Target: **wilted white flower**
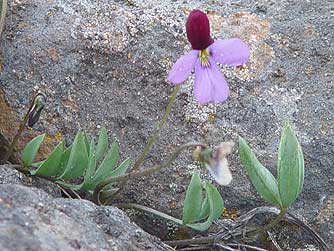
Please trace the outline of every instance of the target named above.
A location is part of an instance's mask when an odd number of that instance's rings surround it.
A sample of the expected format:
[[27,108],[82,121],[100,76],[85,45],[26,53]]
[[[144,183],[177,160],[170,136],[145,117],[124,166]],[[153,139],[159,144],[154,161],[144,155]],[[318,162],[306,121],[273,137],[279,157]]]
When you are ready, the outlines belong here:
[[232,175],[230,170],[228,166],[228,162],[226,156],[231,153],[235,142],[229,141],[228,142],[224,142],[220,144],[216,151],[211,151],[206,149],[198,148],[195,150],[194,155],[195,159],[201,161],[208,170],[212,176],[218,184],[226,186],[230,183],[232,179]]

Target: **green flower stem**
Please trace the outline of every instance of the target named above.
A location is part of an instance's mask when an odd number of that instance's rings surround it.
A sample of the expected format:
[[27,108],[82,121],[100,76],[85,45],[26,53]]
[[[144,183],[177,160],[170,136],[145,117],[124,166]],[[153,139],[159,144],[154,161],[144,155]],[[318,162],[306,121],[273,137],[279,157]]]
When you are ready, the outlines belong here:
[[[180,89],[180,85],[177,85],[174,89],[172,93],[168,104],[162,118],[161,119],[155,131],[151,136],[147,143],[146,143],[145,147],[143,151],[136,161],[133,167],[132,168],[131,172],[135,172],[139,167],[144,160],[151,148],[154,143],[158,137],[163,126],[166,122],[171,111],[172,106],[174,103],[178,93]],[[120,192],[123,190],[126,184],[126,180],[123,181],[123,182],[119,184],[119,188],[118,191],[112,196],[114,197]]]
[[12,154],[19,138],[24,130],[29,117],[29,114],[34,105],[35,97],[34,97],[27,112],[24,117],[23,121],[21,123],[19,128],[10,145],[2,161],[2,163],[6,163],[8,161]]
[[178,93],[180,89],[180,85],[177,85],[174,89],[172,94],[171,95],[170,100],[164,113],[155,131],[145,146],[144,150],[143,151],[136,161],[132,169],[132,171],[136,171],[139,167],[142,162],[147,155],[153,144],[156,140],[158,137],[161,130],[163,126],[166,122],[169,115],[171,111],[172,106],[174,103]]
[[141,205],[134,203],[121,203],[113,205],[119,208],[126,209],[134,209],[132,208],[138,209],[142,211],[156,215],[167,220],[173,221],[174,222],[180,225],[183,225],[182,220],[176,218],[167,214],[161,212],[152,208]]
[[[98,184],[94,191],[93,196],[95,202],[99,204],[103,204],[100,202],[99,195],[101,190],[106,186],[112,183],[123,181],[124,182],[128,181],[128,180],[136,178],[150,175],[160,170],[165,167],[169,166],[178,156],[182,151],[190,147],[194,147],[199,146],[205,147],[206,146],[201,143],[197,142],[190,142],[192,143],[187,143],[177,148],[172,154],[167,161],[166,161],[151,168],[142,171],[132,172],[119,176],[114,177],[110,177]],[[112,199],[114,197],[110,197],[109,200],[104,203],[104,204],[108,204]]]
[[7,9],[7,0],[2,0],[1,8],[0,17],[0,36],[2,32],[3,31],[4,23],[6,15]]

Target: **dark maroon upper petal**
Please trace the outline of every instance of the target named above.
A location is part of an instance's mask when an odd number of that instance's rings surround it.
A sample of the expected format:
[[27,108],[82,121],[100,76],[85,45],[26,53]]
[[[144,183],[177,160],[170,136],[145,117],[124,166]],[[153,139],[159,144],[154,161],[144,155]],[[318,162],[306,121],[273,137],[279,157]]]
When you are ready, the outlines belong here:
[[208,18],[205,13],[199,10],[193,10],[189,15],[187,20],[186,27],[187,37],[192,46],[193,49],[197,50],[201,50],[205,49],[214,42],[210,35],[210,27]]

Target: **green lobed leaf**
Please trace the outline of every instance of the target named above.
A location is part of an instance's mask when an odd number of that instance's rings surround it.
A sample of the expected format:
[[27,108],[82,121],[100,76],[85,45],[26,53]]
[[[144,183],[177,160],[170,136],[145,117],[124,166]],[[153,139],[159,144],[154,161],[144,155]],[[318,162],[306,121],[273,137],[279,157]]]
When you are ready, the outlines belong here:
[[186,195],[184,203],[183,212],[183,219],[182,217],[183,224],[187,224],[192,222],[198,220],[199,216],[200,216],[203,198],[202,191],[202,183],[197,170],[196,170],[192,176],[191,180],[186,192]]
[[94,189],[96,185],[94,185],[93,178],[94,173],[96,168],[97,163],[96,160],[95,155],[91,155],[89,159],[89,162],[88,167],[84,176],[84,180],[82,188],[84,190],[92,190]]
[[212,184],[208,182],[207,181],[204,187],[206,191],[206,193],[208,197],[210,208],[210,214],[214,215],[213,216],[213,220],[214,220],[218,219],[221,215],[224,209],[224,203],[223,199],[220,194],[216,187]]
[[221,215],[224,209],[224,203],[222,198],[216,187],[208,182],[207,182],[204,187],[206,191],[206,196],[208,201],[210,212],[208,217],[206,221],[204,222],[199,223],[187,224],[187,226],[192,228],[198,231],[205,231],[210,227],[214,220],[218,219]]
[[287,208],[296,200],[301,191],[303,186],[304,176],[304,159],[302,150],[297,138],[287,122],[284,126],[281,137],[278,154],[278,185],[283,207]]
[[102,128],[99,135],[98,142],[96,148],[95,154],[96,156],[96,160],[98,161],[102,158],[104,154],[107,149],[108,145],[108,140],[107,131],[105,127],[102,127]]
[[92,179],[95,171],[96,170],[96,166],[97,164],[95,155],[91,155],[91,158],[90,156],[88,167],[85,174],[85,177]]
[[50,154],[46,160],[42,162],[38,169],[34,170],[30,170],[31,175],[37,175],[47,177],[54,176],[58,174],[60,165],[61,165],[61,160],[64,150],[64,143],[63,141],[58,144]]
[[86,147],[88,155],[89,157],[90,153],[90,144],[89,137],[85,131],[84,134],[84,140]]
[[[119,166],[108,175],[105,179],[109,177],[116,177],[125,174],[131,162],[132,161],[128,158],[129,159],[124,160]],[[111,184],[106,185],[102,191],[108,191],[113,193],[119,189],[119,188],[114,187],[115,185],[115,183],[111,183]],[[89,189],[93,191],[98,184],[99,183],[103,181],[103,180],[98,181],[96,180],[93,184],[93,186]]]
[[83,184],[84,183],[78,184],[73,184],[62,181],[56,181],[57,183],[58,184],[65,188],[77,191],[81,189]]
[[93,154],[89,156],[88,166],[84,176],[84,179],[82,183],[77,185],[69,184],[64,182],[60,182],[58,183],[68,188],[75,190],[79,190],[81,189],[86,191],[91,190],[93,190],[95,187],[93,183],[93,175],[95,171],[96,167],[96,159],[94,154]]
[[88,150],[89,156],[95,155],[93,156],[97,156],[95,154],[95,143],[94,138],[92,138],[89,146],[89,152]]
[[97,163],[96,158],[94,152],[95,142],[94,144],[94,139],[92,139],[90,145],[90,152],[89,156],[88,167],[85,173],[85,176],[83,177],[87,178],[92,179],[94,174],[96,170]]
[[63,174],[66,168],[71,152],[72,146],[70,146],[66,148],[63,153],[61,159],[59,169],[56,175],[54,176],[58,177]]
[[208,217],[210,213],[210,207],[208,198],[207,195],[204,199],[203,204],[202,202],[201,210],[199,216],[197,220],[198,221],[202,220]]
[[79,130],[78,132],[71,147],[71,150],[69,158],[64,172],[61,176],[60,178],[63,179],[68,179],[75,178],[79,177],[83,175],[88,166],[88,155],[86,146],[83,133]]
[[278,185],[276,180],[269,170],[260,163],[251,149],[243,138],[239,137],[239,154],[242,164],[245,168],[251,181],[255,187],[257,191],[262,198],[269,203],[273,204],[280,207],[282,203],[280,197],[278,189]]
[[119,150],[118,143],[116,142],[114,142],[111,147],[111,148],[98,168],[93,178],[93,183],[96,184],[100,182],[110,175],[117,165],[117,164],[119,157]]
[[197,223],[187,224],[185,225],[195,230],[200,231],[205,231],[212,225],[213,221],[213,219],[211,215],[210,215],[205,222]]
[[33,160],[34,160],[42,142],[44,140],[45,134],[41,134],[43,135],[39,135],[31,140],[25,147],[22,154],[22,161],[24,165],[25,166],[27,167],[31,165]]
[[110,175],[106,176],[109,177],[115,177],[125,174],[125,173],[127,170],[131,162],[132,161],[128,158],[129,159],[124,160],[117,168],[112,171]]
[[213,221],[213,217],[210,215],[205,222],[197,223],[187,224],[185,225],[195,230],[200,231],[205,231],[212,225]]
[[[119,176],[124,174],[128,168],[130,164],[130,159],[125,159],[120,165],[105,177],[106,180],[106,178],[110,177],[114,177]],[[82,189],[89,190],[94,190],[95,188],[98,184],[99,183],[105,179],[100,180],[99,180],[94,177],[89,179],[85,174],[85,183]],[[115,188],[110,183],[110,188],[114,193]],[[107,190],[109,189],[105,189],[103,190]],[[95,164],[96,166],[96,161]]]
[[30,166],[37,168],[38,168],[43,164],[44,160],[42,161],[36,162],[31,164]]

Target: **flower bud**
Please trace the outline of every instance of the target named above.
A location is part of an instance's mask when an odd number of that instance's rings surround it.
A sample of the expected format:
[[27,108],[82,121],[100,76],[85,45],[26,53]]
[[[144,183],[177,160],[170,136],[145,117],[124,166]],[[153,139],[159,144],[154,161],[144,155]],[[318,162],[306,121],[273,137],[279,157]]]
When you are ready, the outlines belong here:
[[35,97],[33,102],[34,102],[32,107],[30,111],[29,110],[28,123],[28,127],[32,127],[36,124],[39,119],[41,112],[43,109],[45,105],[46,101],[46,96],[42,93],[38,93]]

